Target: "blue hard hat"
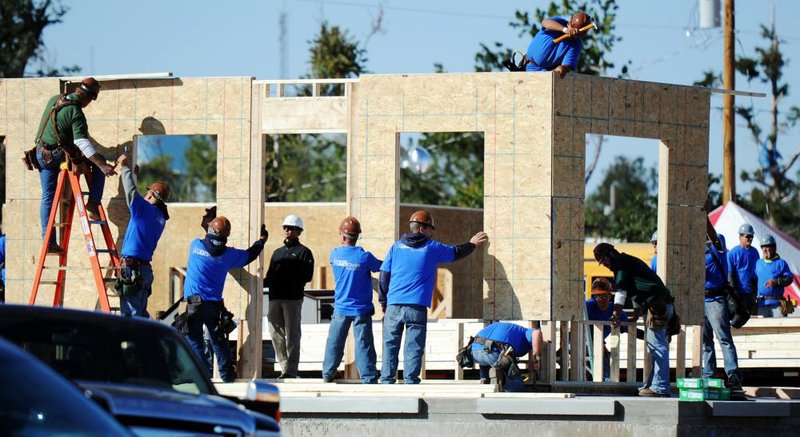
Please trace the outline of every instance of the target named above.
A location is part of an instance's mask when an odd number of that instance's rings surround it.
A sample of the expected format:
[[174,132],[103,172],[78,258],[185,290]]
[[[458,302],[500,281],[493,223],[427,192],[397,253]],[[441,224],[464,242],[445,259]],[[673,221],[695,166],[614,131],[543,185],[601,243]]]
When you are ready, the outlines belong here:
[[776,245],[776,241],[774,237],[772,235],[768,234],[761,238],[760,247],[769,246],[771,245],[774,246]]
[[738,232],[741,235],[755,235],[754,229],[750,224],[746,223],[744,224],[743,224],[739,227]]

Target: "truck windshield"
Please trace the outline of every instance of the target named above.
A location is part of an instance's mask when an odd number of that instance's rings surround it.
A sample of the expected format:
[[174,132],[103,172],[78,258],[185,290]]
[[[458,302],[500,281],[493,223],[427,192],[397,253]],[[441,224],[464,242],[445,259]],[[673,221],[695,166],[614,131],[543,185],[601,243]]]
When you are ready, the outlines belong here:
[[75,380],[118,383],[174,390],[192,394],[209,394],[212,390],[203,372],[194,359],[190,350],[177,334],[159,329],[144,329],[144,325],[126,324],[110,324],[84,323],[74,320],[66,321],[50,320],[46,323],[22,323],[12,327],[3,322],[0,334],[34,355],[67,378]]

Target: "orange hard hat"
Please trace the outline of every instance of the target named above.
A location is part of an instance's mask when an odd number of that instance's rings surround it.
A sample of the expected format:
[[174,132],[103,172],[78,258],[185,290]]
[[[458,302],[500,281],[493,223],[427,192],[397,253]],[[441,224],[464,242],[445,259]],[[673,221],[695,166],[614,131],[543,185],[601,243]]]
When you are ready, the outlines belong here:
[[409,223],[418,223],[429,226],[433,229],[436,229],[434,224],[434,220],[431,214],[424,210],[418,210],[412,214],[409,220]]
[[594,279],[591,285],[591,294],[609,294],[613,291],[613,287],[611,283],[608,279],[601,277]]
[[149,186],[147,190],[152,191],[157,200],[159,200],[163,202],[167,202],[169,200],[171,193],[169,186],[165,182],[157,181]]
[[209,223],[208,232],[221,237],[226,238],[230,235],[231,229],[231,224],[229,220],[224,216],[218,216]]
[[99,94],[101,88],[100,84],[97,80],[92,77],[87,77],[80,83],[79,87],[89,95],[93,99],[91,100],[96,100]]
[[346,234],[355,235],[360,234],[362,231],[360,223],[355,217],[349,216],[343,219],[339,227],[339,231]]

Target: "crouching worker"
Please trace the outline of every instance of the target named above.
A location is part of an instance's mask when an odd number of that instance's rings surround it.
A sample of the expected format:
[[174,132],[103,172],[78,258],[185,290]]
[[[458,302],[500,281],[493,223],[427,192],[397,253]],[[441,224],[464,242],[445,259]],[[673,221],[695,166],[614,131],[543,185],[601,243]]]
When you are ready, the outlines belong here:
[[497,391],[515,392],[522,391],[524,386],[523,377],[517,363],[517,359],[529,353],[534,353],[534,370],[538,370],[540,356],[543,344],[541,330],[529,328],[506,322],[496,322],[484,328],[476,334],[472,343],[471,352],[474,362],[480,365],[480,375],[481,383],[494,383]]
[[[191,243],[184,289],[184,297],[187,302],[187,341],[200,359],[204,361],[203,336],[204,324],[211,335],[211,342],[223,382],[232,382],[235,378],[235,373],[223,327],[219,327],[222,318],[230,319],[229,313],[225,310],[222,295],[226,275],[230,269],[243,267],[256,259],[262,251],[269,235],[265,227],[261,226],[260,237],[249,249],[243,250],[225,246],[231,231],[231,223],[225,216],[218,216],[209,223],[207,234],[204,239],[196,239]],[[209,366],[208,371],[211,376],[212,370]]]

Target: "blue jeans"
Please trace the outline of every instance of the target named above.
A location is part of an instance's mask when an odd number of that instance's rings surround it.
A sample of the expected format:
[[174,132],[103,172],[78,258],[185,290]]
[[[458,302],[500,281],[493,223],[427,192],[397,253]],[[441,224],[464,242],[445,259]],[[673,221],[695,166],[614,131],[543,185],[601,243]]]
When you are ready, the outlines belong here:
[[[131,316],[149,318],[150,316],[147,310],[148,299],[152,291],[152,286],[154,279],[152,267],[148,265],[143,265],[136,268],[140,277],[140,285],[137,291],[127,295],[120,295],[120,310],[123,315],[127,316]],[[125,267],[122,273],[126,277],[130,277],[132,269],[131,267]]]
[[[55,194],[60,168],[60,164],[65,161],[65,157],[63,149],[58,149],[54,151],[50,163],[45,163],[42,153],[42,149],[37,148],[36,156],[40,167],[40,179],[42,190],[42,198],[40,210],[40,217],[42,233],[42,237],[44,237]],[[91,177],[89,183],[89,201],[100,204],[102,200],[102,196],[105,182],[105,174],[93,163],[89,161],[91,172]],[[56,244],[55,237],[55,232],[53,232],[49,243],[51,246]]]
[[786,317],[782,312],[780,305],[774,306],[763,306],[759,305],[757,309],[757,314],[765,317],[766,318],[777,318]]
[[204,349],[203,328],[205,324],[210,334],[210,340],[217,360],[221,378],[225,382],[233,382],[236,376],[234,371],[227,340],[216,328],[219,323],[222,303],[214,301],[208,301],[199,303],[189,303],[187,310],[190,314],[187,321],[188,327],[187,341],[202,363],[206,363],[209,377],[214,373],[210,365],[204,358]]
[[[649,329],[646,330],[646,347],[649,353],[649,357],[652,368],[648,381],[647,380],[644,387],[649,387],[652,391],[669,396],[671,395],[671,391],[669,377],[670,373],[669,358],[669,345],[665,328],[657,330]],[[674,313],[674,304],[666,304],[666,316],[669,320]]]
[[[500,353],[499,349],[493,347],[490,351],[486,351],[482,346],[480,349],[475,348],[471,349],[472,356],[475,363],[479,364],[479,369],[480,379],[490,380],[489,369],[497,366],[500,360]],[[508,369],[505,369],[505,375],[506,377],[503,389],[506,392],[516,392],[523,391],[524,383],[520,378],[512,378],[508,373]]]
[[372,326],[372,319],[371,314],[365,314],[358,316],[344,316],[335,311],[331,320],[326,346],[322,374],[324,379],[334,379],[343,356],[346,339],[351,323],[353,328],[355,343],[355,357],[356,365],[363,384],[377,383],[376,356]]
[[400,344],[404,328],[406,332],[404,355],[404,380],[406,384],[419,384],[422,359],[425,349],[427,326],[427,308],[419,305],[389,305],[384,316],[383,336],[384,344],[380,382],[386,384],[396,383],[395,377],[398,366]]
[[718,341],[723,355],[724,366],[726,374],[729,378],[733,375],[738,375],[738,361],[736,349],[732,339],[729,312],[726,301],[722,298],[718,298],[717,300],[705,302],[703,334],[703,377],[712,377],[716,369],[716,358],[714,344],[714,336],[716,335]]

